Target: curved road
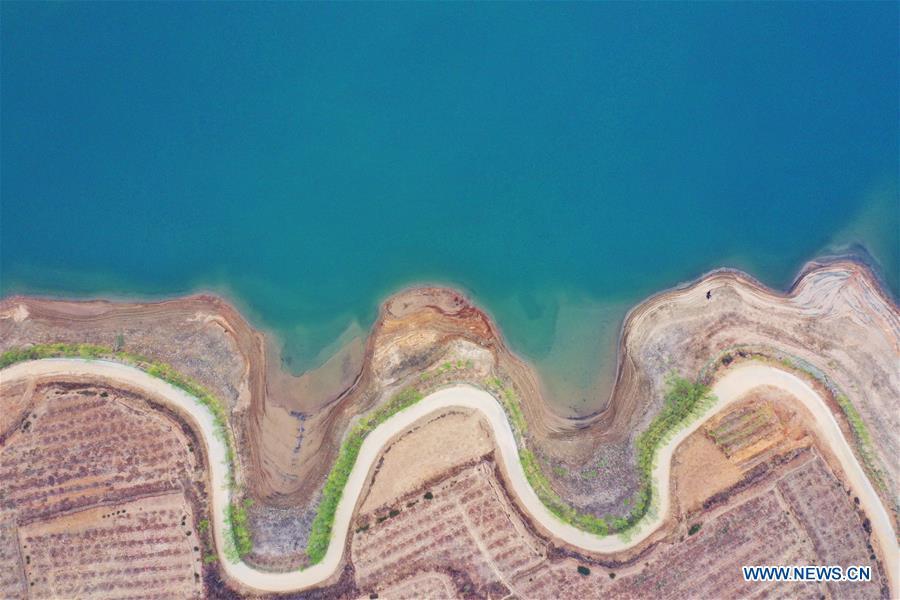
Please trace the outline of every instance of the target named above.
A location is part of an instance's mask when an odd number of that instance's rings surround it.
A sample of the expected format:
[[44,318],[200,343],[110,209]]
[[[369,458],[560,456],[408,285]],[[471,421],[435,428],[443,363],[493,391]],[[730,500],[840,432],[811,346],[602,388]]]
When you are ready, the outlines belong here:
[[453,407],[464,407],[480,410],[492,427],[496,444],[512,489],[533,519],[559,539],[587,551],[609,553],[631,548],[645,539],[661,525],[669,509],[669,479],[672,455],[677,446],[709,417],[759,385],[772,385],[792,394],[812,413],[820,439],[827,441],[842,466],[847,480],[872,524],[890,582],[892,598],[900,597],[897,569],[900,564],[900,553],[890,517],[843,436],[835,418],[814,389],[796,376],[764,364],[752,363],[732,368],[714,384],[712,391],[718,399],[700,419],[683,429],[660,450],[653,476],[658,485],[659,507],[656,517],[646,518],[627,542],[616,536],[598,537],[562,522],[548,511],[528,483],[519,460],[517,447],[503,408],[488,392],[466,385],[459,385],[434,392],[416,404],[396,414],[366,437],[337,509],[331,540],[325,557],[320,563],[302,571],[275,573],[260,571],[242,562],[232,563],[224,555],[227,505],[230,501],[225,444],[213,434],[215,428],[211,413],[191,395],[134,367],[109,361],[73,359],[44,359],[17,364],[0,371],[0,383],[25,378],[47,379],[56,376],[90,376],[120,382],[161,399],[193,421],[207,447],[211,485],[214,532],[220,563],[229,576],[247,587],[262,591],[283,592],[303,590],[323,582],[338,570],[354,510],[372,465],[387,442],[419,419],[435,411]]

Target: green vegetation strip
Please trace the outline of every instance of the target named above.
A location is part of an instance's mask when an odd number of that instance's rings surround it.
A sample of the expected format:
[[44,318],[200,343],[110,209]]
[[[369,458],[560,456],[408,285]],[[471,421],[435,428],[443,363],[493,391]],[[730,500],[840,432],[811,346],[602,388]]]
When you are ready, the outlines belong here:
[[855,442],[855,448],[869,477],[885,492],[889,494],[889,488],[884,478],[884,474],[876,457],[870,432],[862,417],[848,396],[844,394],[819,371],[804,361],[799,359],[783,358],[780,362],[787,368],[802,372],[816,380],[821,381],[832,394],[845,416],[851,428]]
[[[52,358],[106,359],[124,363],[135,367],[184,391],[195,398],[210,411],[214,422],[214,435],[226,445],[227,475],[229,486],[234,490],[233,468],[235,455],[233,445],[228,432],[228,413],[225,405],[203,386],[191,378],[180,373],[171,365],[136,354],[99,345],[83,343],[50,343],[39,344],[24,348],[11,349],[0,354],[0,369],[25,361]],[[226,552],[232,560],[245,555],[252,551],[252,541],[248,527],[246,510],[249,506],[245,501],[245,506],[230,506],[227,520],[231,525],[233,546],[226,547]],[[121,345],[117,339],[117,346]]]
[[652,474],[658,450],[678,432],[704,413],[715,401],[707,386],[673,375],[668,378],[664,405],[661,411],[636,441],[641,488],[635,498],[629,501],[631,509],[627,517],[612,517],[602,518],[581,512],[566,503],[553,489],[535,454],[523,446],[518,452],[527,479],[548,510],[563,521],[580,529],[602,536],[612,533],[625,534],[653,509],[654,500]]
[[700,417],[715,403],[716,399],[710,392],[709,386],[671,374],[668,378],[664,404],[660,412],[645,431],[639,435],[636,442],[638,469],[642,486],[636,497],[631,511],[626,519],[628,528],[633,526],[645,515],[654,510],[657,498],[653,490],[652,472],[657,462],[658,450],[672,439],[676,433]]
[[237,559],[250,553],[253,549],[252,538],[248,526],[248,517],[247,510],[251,507],[253,503],[251,499],[245,499],[243,503],[237,504],[233,503],[229,505],[226,520],[232,530],[234,543],[233,547],[229,546],[226,550],[227,557],[233,562],[237,562]]
[[[506,412],[520,446],[519,456],[526,478],[548,510],[566,523],[599,536],[626,532],[650,511],[653,485],[652,471],[657,450],[679,430],[701,415],[714,401],[706,386],[672,375],[667,382],[666,400],[663,409],[637,441],[637,447],[642,488],[634,500],[629,516],[605,519],[579,511],[565,502],[553,488],[535,454],[525,446],[526,422],[518,399],[513,389],[504,385],[498,377],[487,380],[487,386],[500,401]],[[413,405],[425,396],[419,391],[411,387],[403,390],[372,414],[362,419],[350,432],[341,447],[335,464],[326,481],[307,545],[307,554],[311,564],[316,564],[323,559],[328,549],[337,507],[365,437],[379,425],[401,410]]]
[[887,492],[888,488],[874,453],[871,435],[860,414],[846,395],[836,394],[837,402],[847,418],[857,442],[857,448],[865,466],[879,487]]
[[402,390],[370,415],[363,417],[349,433],[341,447],[336,461],[326,481],[313,523],[307,546],[307,554],[311,565],[318,563],[324,558],[330,541],[336,510],[365,437],[381,424],[398,412],[418,402],[424,397],[419,391],[410,387]]
[[[519,401],[513,389],[497,378],[487,381],[487,387],[493,391],[505,409],[520,446],[519,456],[526,478],[548,510],[563,521],[585,531],[601,536],[627,532],[652,509],[654,499],[652,473],[658,449],[673,437],[675,433],[700,416],[714,401],[707,386],[671,374],[668,380],[665,402],[661,411],[636,441],[641,488],[631,503],[631,509],[627,517],[609,517],[605,519],[581,512],[564,501],[554,490],[537,457],[524,443],[527,426]],[[311,565],[318,563],[325,557],[330,540],[338,504],[366,436],[396,413],[420,401],[424,394],[410,386],[402,390],[370,415],[364,417],[354,426],[341,446],[337,459],[325,483],[307,546],[307,554]],[[215,435],[225,442],[229,467],[234,464],[234,451],[227,431],[227,412],[225,406],[200,384],[166,364],[138,355],[97,345],[56,343],[11,350],[0,355],[0,369],[22,361],[59,357],[97,359],[114,359],[137,367],[195,396],[212,414],[216,428]],[[231,504],[226,520],[232,529],[232,545],[225,549],[228,559],[236,560],[252,551],[252,539],[249,532],[247,510],[251,505],[246,501],[242,504]],[[233,477],[229,468],[229,480],[233,486]]]
[[503,381],[495,377],[488,380],[488,387],[500,401],[503,406],[512,425],[512,429],[520,445],[524,445],[523,437],[527,432],[527,424],[518,399],[513,388],[504,386]]

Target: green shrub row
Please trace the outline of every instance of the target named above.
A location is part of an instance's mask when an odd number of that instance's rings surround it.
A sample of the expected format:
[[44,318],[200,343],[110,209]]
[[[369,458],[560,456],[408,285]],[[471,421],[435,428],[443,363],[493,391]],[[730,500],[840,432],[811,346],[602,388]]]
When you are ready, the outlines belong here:
[[527,433],[527,423],[522,412],[519,400],[513,388],[504,386],[503,381],[496,377],[487,380],[487,386],[501,403],[512,425],[513,431],[520,437],[519,442],[524,444],[524,440],[520,438]]
[[641,487],[635,498],[628,500],[632,508],[626,517],[609,517],[605,519],[581,512],[568,504],[554,491],[535,454],[523,446],[518,452],[527,480],[549,511],[563,521],[580,529],[602,536],[612,533],[623,533],[630,529],[652,509],[653,493],[652,472],[659,448],[672,438],[676,432],[700,416],[716,400],[709,394],[709,387],[671,374],[668,379],[665,403],[661,411],[636,441],[639,475]]
[[711,406],[715,403],[715,398],[710,392],[709,386],[691,381],[671,373],[666,382],[667,387],[664,404],[659,414],[655,417],[646,430],[639,435],[636,442],[638,468],[641,486],[630,512],[626,519],[628,527],[633,526],[650,511],[655,500],[653,487],[652,472],[657,460],[657,453],[660,447],[673,438],[676,433],[701,416]]
[[857,442],[856,446],[867,470],[871,474],[877,485],[887,491],[887,486],[877,460],[875,456],[870,433],[860,414],[848,397],[842,394],[836,394],[837,402],[847,418]]
[[871,481],[884,492],[889,493],[889,487],[885,480],[880,459],[876,458],[868,428],[852,402],[821,369],[802,358],[785,354],[780,350],[766,346],[735,345],[727,349],[709,361],[701,372],[701,379],[709,377],[711,372],[717,368],[724,358],[733,358],[733,352],[744,358],[751,356],[756,360],[779,365],[789,370],[802,373],[823,385],[833,395],[852,429],[854,441],[853,448]]
[[91,344],[79,344],[53,343],[51,344],[40,344],[25,348],[16,348],[3,352],[0,356],[0,369],[5,368],[19,362],[48,358],[61,357],[94,358],[92,359],[102,358],[112,353],[111,349],[103,346]]
[[438,377],[446,373],[466,369],[471,369],[474,364],[471,359],[465,360],[459,359],[455,361],[449,361],[442,363],[442,365],[431,372],[424,372],[419,375],[419,381],[426,382],[433,378]]
[[229,546],[226,550],[229,559],[234,562],[250,553],[253,548],[252,539],[248,525],[249,520],[247,511],[252,505],[252,500],[246,498],[241,504],[233,503],[229,505],[226,517],[226,522],[229,526],[232,532],[233,542],[233,546]]
[[307,546],[307,555],[311,564],[319,563],[324,557],[330,542],[336,510],[365,437],[381,424],[398,412],[414,404],[424,397],[414,388],[410,387],[402,390],[392,397],[387,403],[375,410],[372,414],[362,417],[356,425],[352,428],[341,446],[337,459],[326,480],[316,512]]
[[513,388],[505,386],[500,378],[494,377],[486,381],[487,385],[502,404],[509,419],[519,444],[519,458],[527,480],[548,510],[563,521],[581,529],[603,537],[609,534],[610,528],[606,520],[590,514],[581,513],[564,501],[553,488],[536,455],[526,447],[525,438],[527,431],[527,424],[518,398]]
[[[667,382],[666,398],[661,412],[637,439],[636,446],[641,489],[633,500],[628,517],[602,518],[580,512],[568,504],[555,492],[534,453],[525,447],[523,435],[527,432],[527,425],[518,400],[512,388],[508,388],[497,378],[487,381],[506,410],[520,443],[519,456],[526,478],[548,510],[566,523],[600,536],[626,532],[651,510],[653,498],[652,472],[658,449],[680,429],[702,414],[714,401],[707,386],[671,374]],[[361,418],[349,433],[326,480],[307,545],[307,554],[312,565],[324,559],[329,545],[337,507],[366,436],[396,413],[418,402],[423,396],[417,389],[410,387],[402,390],[371,414]],[[168,365],[125,352],[88,344],[46,344],[23,349],[11,350],[0,355],[0,368],[25,360],[55,357],[114,358],[130,363],[194,396],[209,409],[214,418],[216,435],[225,442],[229,466],[234,465],[234,452],[227,431],[227,413],[225,407],[201,385]],[[227,549],[231,559],[243,556],[252,551],[252,541],[247,524],[246,506],[231,505],[226,519],[232,531],[233,548]]]

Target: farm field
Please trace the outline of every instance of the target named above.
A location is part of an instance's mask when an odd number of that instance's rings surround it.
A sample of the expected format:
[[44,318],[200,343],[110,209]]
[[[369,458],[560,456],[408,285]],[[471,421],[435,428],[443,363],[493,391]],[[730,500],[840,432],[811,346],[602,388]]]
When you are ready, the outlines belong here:
[[900,100],[900,0],[819,2],[229,2],[0,0],[0,600],[900,600]]
[[789,393],[772,386],[760,386],[746,395],[741,402],[710,418],[703,426],[704,434],[732,464],[746,472],[780,454],[788,453],[793,448],[809,446],[815,442],[807,430],[811,415]]
[[[639,481],[634,439],[658,413],[671,371],[701,381],[755,361],[806,380],[839,420],[843,438],[855,449],[867,444],[863,468],[877,492],[859,494],[878,531],[885,531],[884,508],[895,526],[896,502],[887,490],[896,489],[896,410],[896,305],[882,295],[873,275],[855,263],[809,264],[787,294],[769,289],[738,272],[717,271],[684,287],[664,292],[635,307],[623,325],[619,349],[623,370],[604,410],[582,420],[563,419],[549,411],[539,375],[510,351],[496,322],[469,298],[453,289],[430,287],[408,289],[385,300],[369,335],[352,341],[349,355],[339,349],[318,371],[294,378],[283,371],[275,341],[253,327],[227,302],[209,295],[147,303],[61,301],[12,296],[0,302],[0,349],[20,356],[35,344],[96,344],[164,363],[210,390],[225,408],[237,455],[240,496],[255,501],[246,509],[254,546],[236,580],[251,588],[288,592],[308,585],[298,568],[309,561],[306,550],[324,483],[342,441],[357,420],[399,389],[414,388],[423,395],[457,383],[487,389],[511,405],[527,427],[525,444],[539,460],[549,485],[572,507],[613,521],[631,512]],[[593,575],[614,573],[623,582],[637,573],[637,556],[648,561],[684,536],[695,521],[705,523],[689,540],[701,540],[710,521],[776,486],[776,480],[793,467],[813,443],[775,391],[767,390],[739,412],[728,412],[700,425],[704,433],[686,442],[685,462],[672,464],[675,494],[670,506],[680,517],[622,555],[605,554],[601,563],[553,541],[544,522],[537,536],[489,467],[509,519],[529,532],[519,537],[547,557],[510,577],[492,556],[493,532],[478,532],[480,525],[463,521],[454,539],[488,541],[476,554],[488,570],[467,573],[456,556],[446,568],[417,555],[415,573],[404,565],[379,585],[385,595],[452,584],[457,590],[510,590],[513,594],[545,569],[560,576],[559,585],[603,587]],[[1,474],[18,481],[0,499],[5,536],[19,537],[22,527],[111,503],[192,489],[192,507],[208,497],[196,462],[178,477],[172,464],[153,474],[136,456],[170,462],[166,449],[153,445],[169,433],[145,436],[123,420],[112,421],[122,440],[103,428],[108,417],[84,407],[74,411],[79,424],[59,430],[66,443],[47,438],[46,447],[59,463],[51,474],[39,460],[34,468],[16,470],[46,444],[20,445],[22,429],[38,425],[46,391],[25,380],[0,388],[0,448],[14,453]],[[372,533],[420,507],[428,490],[480,463],[493,447],[474,423],[461,416],[445,419],[430,430],[431,446],[408,434],[384,454],[374,483],[356,506],[349,532],[367,525]],[[356,563],[346,547],[338,583],[324,578],[315,593],[327,597],[356,597]],[[170,419],[125,394],[116,405],[138,412],[151,428]],[[222,565],[203,565],[206,593],[222,598],[235,581],[213,577]],[[195,455],[167,442],[166,447],[190,461]],[[20,554],[0,555],[3,564],[19,564]],[[378,578],[362,567],[360,579],[370,584]],[[855,490],[870,482],[851,472]],[[392,551],[368,557],[389,564]],[[97,402],[91,395],[62,402]],[[776,498],[789,506],[779,487]],[[614,545],[630,543],[609,537]]]
[[493,441],[489,427],[480,416],[472,411],[459,410],[445,413],[429,418],[418,426],[405,433],[385,450],[373,477],[373,481],[359,510],[363,515],[381,507],[395,498],[417,490],[422,482],[441,477],[450,469],[478,458],[493,451]]
[[57,518],[38,521],[19,529],[19,538],[26,565],[25,570],[29,598],[44,599],[76,597],[105,598],[141,597],[146,598],[185,598],[198,597],[202,591],[200,550],[193,529],[193,516],[183,494],[176,492],[81,511]]
[[[509,501],[490,457],[450,470],[446,479],[431,482],[414,493],[399,494],[373,511],[359,514],[351,544],[351,558],[359,591],[381,597],[421,597],[453,584],[453,596],[543,598],[644,598],[733,597],[806,598],[836,597],[887,598],[887,582],[873,552],[865,521],[803,427],[803,417],[787,399],[765,389],[757,391],[719,415],[687,439],[675,460],[680,464],[700,447],[705,461],[727,471],[727,479],[712,487],[694,487],[691,507],[677,501],[679,519],[666,537],[633,558],[599,560],[557,546],[536,534]],[[754,583],[742,581],[741,565],[798,564],[872,565],[873,579],[870,583]],[[686,479],[696,480],[697,473],[676,467],[673,472],[679,494]],[[393,460],[388,452],[383,459],[380,472],[391,472]]]
[[703,597],[743,597],[762,592],[783,597],[818,597],[821,592],[816,584],[764,584],[744,582],[740,575],[741,565],[770,564],[815,564],[816,555],[803,530],[796,525],[773,491],[759,495],[706,522],[697,533],[657,554],[651,562],[632,576],[620,577],[611,585],[609,592],[614,597],[645,597],[678,598],[693,594]]
[[833,597],[838,598],[853,596],[873,597],[877,595],[879,584],[883,575],[870,541],[868,521],[858,513],[846,492],[821,459],[810,462],[806,468],[796,470],[780,480],[777,486],[778,492],[789,504],[792,512],[811,540],[821,565],[864,565],[872,567],[872,581],[860,583],[840,582],[828,582],[828,588]]
[[798,448],[807,448],[815,443],[808,433],[804,421],[807,416],[792,397],[776,388],[763,386],[747,394],[740,402],[710,418],[702,427],[699,434],[690,436],[675,452],[673,471],[677,484],[673,487],[677,502],[683,515],[698,510],[708,498],[724,493],[744,479],[765,471],[770,463]]
[[351,542],[351,556],[359,589],[376,593],[381,586],[433,571],[444,571],[456,575],[457,593],[466,595],[502,597],[516,591],[509,585],[510,578],[536,565],[544,558],[543,543],[532,536],[509,504],[493,473],[494,461],[484,460],[414,495],[400,498],[387,515],[363,515]]
[[11,519],[0,521],[0,598],[22,598],[27,596],[27,582],[24,569],[24,560],[20,554],[15,521]]
[[[440,572],[428,572],[402,581],[383,590],[379,597],[389,598],[399,600],[417,600],[423,598],[450,598],[456,595],[456,588],[451,577]],[[359,600],[369,599],[370,595],[359,596]]]
[[[694,422],[677,440],[687,437],[661,481],[671,482],[670,520],[656,520],[650,537],[608,538],[599,545],[571,536],[537,510],[519,479],[500,477],[500,469],[516,474],[516,440],[500,435],[514,418],[555,492],[610,523],[632,509],[635,496],[626,493],[632,461],[627,454],[561,461],[550,445],[578,446],[570,424],[541,423],[527,402],[529,391],[477,343],[446,337],[447,353],[432,349],[419,356],[418,337],[402,326],[396,344],[372,347],[371,380],[355,379],[365,406],[378,410],[379,386],[429,396],[464,381],[503,399],[460,395],[437,412],[419,411],[366,451],[369,462],[356,472],[356,488],[342,518],[341,537],[349,518],[350,538],[326,568],[300,570],[319,496],[314,493],[298,504],[289,493],[260,499],[251,483],[258,474],[244,461],[250,433],[246,404],[232,404],[227,423],[239,456],[235,476],[255,548],[243,561],[216,562],[207,527],[194,521],[207,513],[203,451],[216,452],[217,428],[201,427],[207,446],[168,411],[194,409],[191,396],[168,396],[161,379],[152,385],[124,375],[129,367],[74,357],[69,366],[49,361],[18,365],[10,385],[0,386],[0,535],[11,549],[0,554],[0,597],[120,594],[114,575],[132,576],[128,597],[156,594],[153,582],[171,576],[179,596],[237,597],[254,589],[330,598],[451,596],[474,597],[617,597],[713,594],[877,597],[890,595],[876,552],[892,555],[881,532],[892,530],[890,509],[866,484],[886,489],[872,451],[876,433],[832,383],[804,370],[803,364],[753,351],[729,351],[711,359],[697,380],[716,386],[732,404],[708,420]],[[183,520],[163,518],[140,525],[151,531],[181,531],[187,539],[203,538],[194,546],[177,545],[175,535],[159,538],[167,546],[147,554],[103,555],[107,539],[131,542],[124,529],[93,522],[100,507],[124,519],[126,504],[168,497]],[[761,564],[871,564],[876,579],[867,585],[746,586],[739,576],[718,578],[751,560]],[[327,433],[316,414],[292,410],[288,425],[295,437],[286,448],[298,466],[309,462],[311,432],[318,431],[332,443],[372,414],[341,403]],[[54,562],[53,537],[66,530],[77,552],[99,554],[101,570],[75,573]],[[634,449],[638,422],[624,436],[604,438],[600,446]],[[46,555],[24,553],[26,534],[50,549]],[[387,333],[410,306],[405,300],[381,325]],[[27,307],[5,318],[2,327],[29,321]],[[834,465],[859,497],[849,495],[831,469]],[[111,376],[79,370],[82,364],[117,372]],[[188,558],[184,572],[166,561],[169,556]],[[233,491],[219,469],[215,489]],[[8,353],[17,361],[28,360],[28,348]],[[423,310],[436,319],[443,313],[428,303]],[[62,382],[37,384],[35,377],[58,377]],[[486,402],[500,413],[476,414]],[[291,474],[299,486],[316,479]],[[602,490],[619,491],[596,503]],[[872,525],[861,516],[859,505],[874,519]],[[820,429],[834,415],[835,429]],[[609,416],[634,421],[624,411]],[[469,311],[461,299],[454,311]]]
[[203,457],[178,423],[130,392],[98,385],[71,382],[34,385],[2,389],[3,404],[19,408],[17,420],[5,419],[0,450],[0,537],[3,549],[0,553],[0,598],[189,598],[202,596],[202,544],[198,539],[194,503],[203,488]]

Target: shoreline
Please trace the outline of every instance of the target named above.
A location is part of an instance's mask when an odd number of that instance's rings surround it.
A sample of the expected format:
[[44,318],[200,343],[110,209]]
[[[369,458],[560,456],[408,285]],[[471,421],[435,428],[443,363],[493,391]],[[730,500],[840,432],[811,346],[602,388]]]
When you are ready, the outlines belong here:
[[[278,507],[304,506],[324,481],[328,466],[353,415],[370,410],[387,390],[419,381],[420,372],[435,368],[440,358],[459,342],[478,349],[489,362],[489,374],[462,374],[463,381],[481,385],[484,377],[500,375],[517,396],[531,426],[532,442],[557,464],[567,468],[589,461],[598,445],[622,443],[631,431],[641,430],[657,409],[665,373],[676,368],[691,377],[724,348],[734,346],[733,336],[807,359],[846,390],[856,389],[855,398],[874,433],[887,434],[879,406],[885,406],[883,392],[871,387],[873,368],[893,386],[900,386],[886,360],[900,351],[900,324],[897,307],[878,286],[877,278],[863,265],[853,261],[807,262],[787,292],[774,291],[741,271],[721,267],[685,284],[655,294],[628,310],[615,345],[616,366],[608,396],[596,399],[600,408],[575,418],[559,412],[545,394],[539,371],[512,350],[495,320],[462,293],[444,288],[414,288],[387,299],[379,308],[378,318],[350,359],[332,363],[327,373],[312,371],[296,378],[282,370],[266,332],[257,331],[231,303],[215,295],[193,296],[146,304],[118,304],[108,301],[49,301],[20,296],[0,300],[0,332],[7,331],[10,348],[42,342],[86,342],[110,346],[123,326],[129,329],[126,349],[151,357],[180,367],[225,399],[241,440],[240,458],[254,475],[251,494]],[[872,368],[846,352],[837,356],[817,338],[800,338],[789,330],[811,326],[808,313],[855,319],[854,313],[883,327],[852,329],[854,336],[874,335],[870,348],[882,357]],[[306,445],[299,459],[281,453],[266,440],[277,439],[279,444],[300,444],[283,424],[292,410],[316,419],[308,425]],[[202,330],[213,333],[197,339],[223,345],[186,355],[170,340]],[[627,481],[601,481],[589,491],[614,505],[621,501],[615,494],[630,495]],[[717,335],[715,327],[735,309],[752,316],[748,326],[733,326],[709,345],[707,336]],[[555,486],[575,503],[592,502],[579,482],[562,481],[550,473]],[[758,329],[776,313],[787,329],[760,336]],[[723,288],[721,310],[703,298],[708,286]],[[895,447],[891,438],[883,438],[879,451],[883,464]],[[609,514],[609,508],[584,506],[582,510]],[[674,362],[659,354],[660,343],[664,352],[673,352]],[[284,473],[297,483],[278,484]],[[720,316],[712,323],[710,309]],[[825,325],[822,333],[836,333]],[[892,464],[885,464],[893,478]]]
[[[629,307],[622,313],[610,347],[598,350],[599,363],[592,366],[588,377],[591,382],[587,387],[575,386],[599,395],[589,400],[598,407],[587,413],[562,412],[562,399],[546,399],[548,372],[544,360],[532,358],[511,345],[495,312],[489,309],[471,289],[459,283],[428,279],[398,286],[391,291],[381,292],[376,301],[372,322],[367,324],[348,314],[340,333],[316,352],[316,356],[304,370],[297,372],[285,367],[284,349],[287,343],[278,328],[266,324],[264,317],[227,284],[193,286],[180,291],[162,293],[96,292],[77,293],[38,291],[16,291],[0,296],[0,307],[18,301],[34,300],[78,305],[101,304],[112,306],[125,304],[146,307],[206,300],[222,305],[238,314],[257,333],[263,336],[266,347],[277,351],[270,359],[274,359],[283,375],[295,380],[319,370],[357,338],[365,345],[383,315],[384,306],[393,298],[432,289],[448,289],[461,296],[483,313],[494,326],[494,330],[505,351],[537,374],[542,395],[557,416],[575,421],[587,421],[601,413],[610,405],[618,380],[623,356],[622,345],[635,311],[719,276],[730,276],[771,295],[786,299],[794,296],[798,285],[808,273],[820,268],[852,264],[871,281],[884,300],[898,310],[900,298],[896,297],[881,272],[881,264],[858,243],[860,251],[812,257],[800,266],[786,288],[768,285],[754,275],[737,267],[718,267],[636,299],[621,302]],[[359,335],[342,341],[349,329],[359,329]],[[604,301],[598,298],[588,304],[594,305]],[[599,404],[599,396],[605,396],[605,402]],[[597,385],[600,379],[605,379],[602,385]]]
[[231,499],[224,442],[215,436],[212,415],[193,396],[134,367],[102,360],[64,359],[42,359],[15,364],[1,371],[7,381],[30,377],[35,379],[71,376],[91,376],[125,383],[170,403],[172,408],[186,415],[199,430],[205,445],[211,486],[217,551],[227,574],[242,584],[261,591],[297,591],[318,585],[335,574],[343,561],[345,544],[353,514],[366,481],[384,446],[395,436],[420,419],[437,411],[459,406],[479,410],[487,417],[493,431],[495,448],[500,450],[503,468],[518,501],[525,507],[531,519],[554,537],[581,549],[598,553],[614,553],[636,546],[662,526],[668,516],[671,501],[670,478],[671,461],[677,446],[711,416],[759,385],[774,385],[792,394],[813,413],[821,440],[836,454],[848,483],[859,496],[866,514],[872,521],[886,574],[895,596],[900,588],[896,571],[899,553],[890,517],[843,435],[825,400],[810,386],[792,374],[760,363],[735,366],[715,382],[712,389],[717,401],[661,447],[652,470],[660,508],[651,520],[642,520],[627,542],[616,536],[599,537],[562,522],[551,514],[528,483],[518,456],[517,444],[502,405],[488,392],[466,385],[455,385],[435,391],[418,403],[399,412],[374,430],[365,440],[349,477],[347,488],[339,504],[328,550],[323,561],[300,572],[274,573],[259,571],[240,561],[231,564],[224,554],[227,543],[226,508]]

